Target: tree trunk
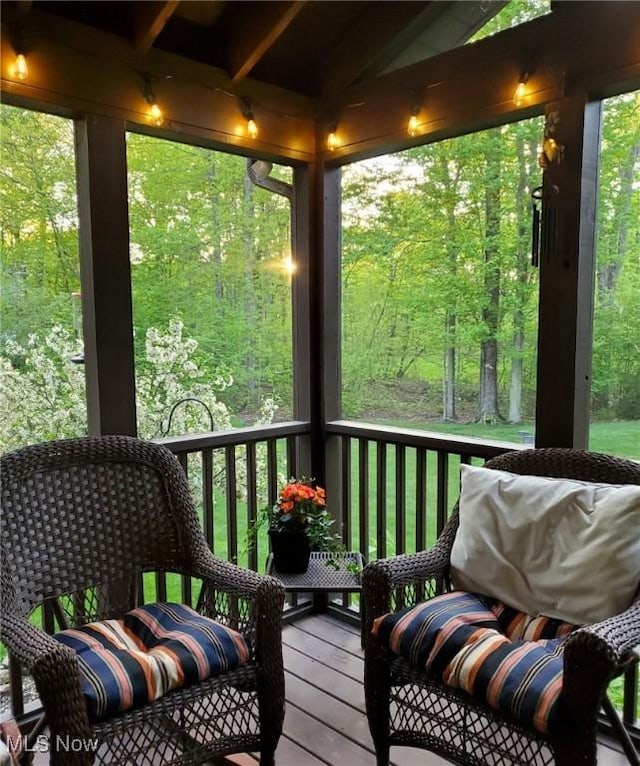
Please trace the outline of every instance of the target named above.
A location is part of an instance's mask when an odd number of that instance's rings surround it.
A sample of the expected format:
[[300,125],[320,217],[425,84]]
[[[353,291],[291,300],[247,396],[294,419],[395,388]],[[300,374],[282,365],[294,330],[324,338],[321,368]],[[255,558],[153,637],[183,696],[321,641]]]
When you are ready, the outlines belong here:
[[[446,305],[444,326],[443,381],[443,411],[442,418],[445,422],[457,420],[456,403],[456,390],[457,358],[456,348],[457,340],[457,314],[455,302],[451,301]],[[448,157],[441,155],[439,180],[444,186],[443,199],[446,205],[447,227],[446,247],[447,279],[454,284],[457,277],[457,251],[456,234],[457,230],[455,209],[458,197],[457,190],[458,171],[455,176],[451,178]]]
[[617,283],[618,277],[623,266],[628,242],[628,220],[631,208],[635,164],[640,156],[640,142],[632,146],[626,165],[621,170],[621,186],[616,203],[616,218],[618,225],[615,241],[611,243],[615,249],[612,257],[598,268],[597,278],[600,302],[605,306],[610,306],[613,301],[613,297]]
[[213,250],[214,278],[214,295],[218,301],[224,300],[224,282],[222,278],[222,254],[220,230],[218,191],[216,184],[217,179],[216,158],[212,152],[207,171],[208,181],[210,185],[211,215],[212,230],[214,239]]
[[[244,319],[246,331],[246,350],[247,398],[250,409],[257,411],[258,406],[257,395],[256,367],[254,349],[254,340],[256,316],[254,280],[255,254],[253,230],[254,209],[253,192],[253,184],[247,171],[244,182],[244,243],[245,275],[246,282],[245,289]],[[247,170],[252,161],[247,159]]]
[[513,343],[514,345],[511,366],[509,397],[509,422],[513,424],[517,424],[522,422],[521,402],[522,400],[522,384],[523,362],[522,355],[524,344],[524,334],[523,329],[524,321],[522,311],[516,311],[514,314],[514,332]]
[[445,320],[444,374],[443,389],[443,421],[456,421],[456,405],[455,401],[456,389],[456,350],[455,346],[456,324],[456,315],[453,310],[447,309]]
[[[525,320],[524,308],[527,298],[527,290],[529,263],[529,255],[528,248],[529,240],[526,222],[526,213],[529,201],[526,192],[528,171],[525,150],[525,143],[522,135],[517,135],[516,144],[519,169],[516,202],[517,229],[516,272],[513,318],[513,347],[511,353],[511,366],[509,396],[509,422],[515,424],[521,423],[522,419],[521,401],[522,397],[523,360]],[[536,156],[534,151],[532,156]]]
[[485,221],[484,274],[484,305],[482,311],[482,320],[484,327],[484,338],[481,342],[480,357],[479,421],[486,423],[494,423],[502,419],[499,412],[497,375],[498,365],[498,349],[497,336],[499,320],[500,298],[499,236],[500,232],[500,163],[496,141],[491,141],[485,153],[486,170],[485,183]]

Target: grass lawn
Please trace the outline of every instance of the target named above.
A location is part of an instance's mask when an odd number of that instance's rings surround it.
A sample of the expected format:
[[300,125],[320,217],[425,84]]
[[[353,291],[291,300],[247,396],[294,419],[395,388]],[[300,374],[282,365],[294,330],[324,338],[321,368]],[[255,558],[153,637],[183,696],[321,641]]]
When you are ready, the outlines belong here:
[[[376,420],[375,423],[400,427],[492,440],[512,442],[519,445],[523,443],[522,432],[535,435],[535,424],[531,422],[514,425],[510,424],[486,425],[475,423],[464,424],[458,423]],[[611,422],[595,422],[590,425],[590,438],[589,449],[629,458],[640,460],[640,421],[615,421]]]

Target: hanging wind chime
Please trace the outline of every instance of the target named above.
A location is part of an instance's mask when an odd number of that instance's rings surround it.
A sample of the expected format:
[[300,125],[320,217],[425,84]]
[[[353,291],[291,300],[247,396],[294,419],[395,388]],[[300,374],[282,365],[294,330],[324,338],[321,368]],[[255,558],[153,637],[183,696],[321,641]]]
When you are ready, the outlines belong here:
[[[532,266],[538,267],[542,256],[547,261],[556,244],[556,203],[559,193],[559,188],[554,184],[542,184],[531,191],[532,205]],[[546,117],[542,147],[538,155],[538,165],[544,172],[552,163],[561,163],[564,153],[564,146],[559,144],[553,137],[560,119],[558,111],[553,111]]]

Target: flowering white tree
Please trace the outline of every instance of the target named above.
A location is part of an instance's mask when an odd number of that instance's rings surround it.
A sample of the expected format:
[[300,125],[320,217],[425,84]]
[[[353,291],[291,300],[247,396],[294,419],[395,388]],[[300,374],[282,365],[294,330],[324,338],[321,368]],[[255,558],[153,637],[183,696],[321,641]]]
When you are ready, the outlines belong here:
[[0,450],[7,451],[27,444],[59,438],[78,436],[87,432],[86,400],[83,368],[70,360],[80,351],[77,341],[66,329],[55,326],[43,338],[32,333],[24,347],[10,339],[6,341],[0,357],[0,382],[3,394],[0,398]]
[[[3,395],[0,399],[0,450],[4,452],[28,444],[59,438],[68,438],[87,434],[87,425],[84,369],[71,360],[80,350],[78,343],[68,331],[55,326],[44,338],[32,334],[24,346],[8,339],[0,356],[0,372]],[[211,413],[216,431],[232,429],[232,417],[228,407],[217,396],[234,384],[231,375],[216,374],[211,377],[194,361],[198,345],[195,339],[183,336],[184,324],[178,319],[172,319],[164,332],[151,326],[146,333],[144,358],[138,366],[136,383],[139,434],[141,438],[158,438],[164,434],[171,408],[180,400],[199,399]],[[209,417],[204,406],[188,403],[175,409],[171,424],[171,434],[210,431]],[[238,497],[246,497],[246,463],[242,450],[237,450],[236,471]],[[258,497],[263,496],[266,485],[266,456],[262,448],[257,453]],[[271,423],[277,407],[272,398],[263,400],[256,425]],[[214,455],[214,483],[222,488],[225,483],[224,454]],[[189,473],[194,491],[200,487],[200,470]]]

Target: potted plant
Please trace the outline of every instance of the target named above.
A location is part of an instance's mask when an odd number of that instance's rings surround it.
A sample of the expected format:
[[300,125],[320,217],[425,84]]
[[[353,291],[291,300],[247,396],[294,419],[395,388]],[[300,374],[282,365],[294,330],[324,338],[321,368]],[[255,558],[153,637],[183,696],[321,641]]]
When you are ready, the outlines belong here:
[[268,532],[274,559],[274,568],[280,573],[295,574],[306,572],[311,550],[337,552],[343,550],[339,536],[332,531],[334,520],[329,517],[326,508],[325,490],[321,487],[314,487],[312,481],[303,477],[299,481],[292,477],[280,492],[277,502],[270,508],[265,508],[260,511],[255,522],[248,531],[248,542],[250,547],[254,546],[258,531],[263,525],[268,524]]

